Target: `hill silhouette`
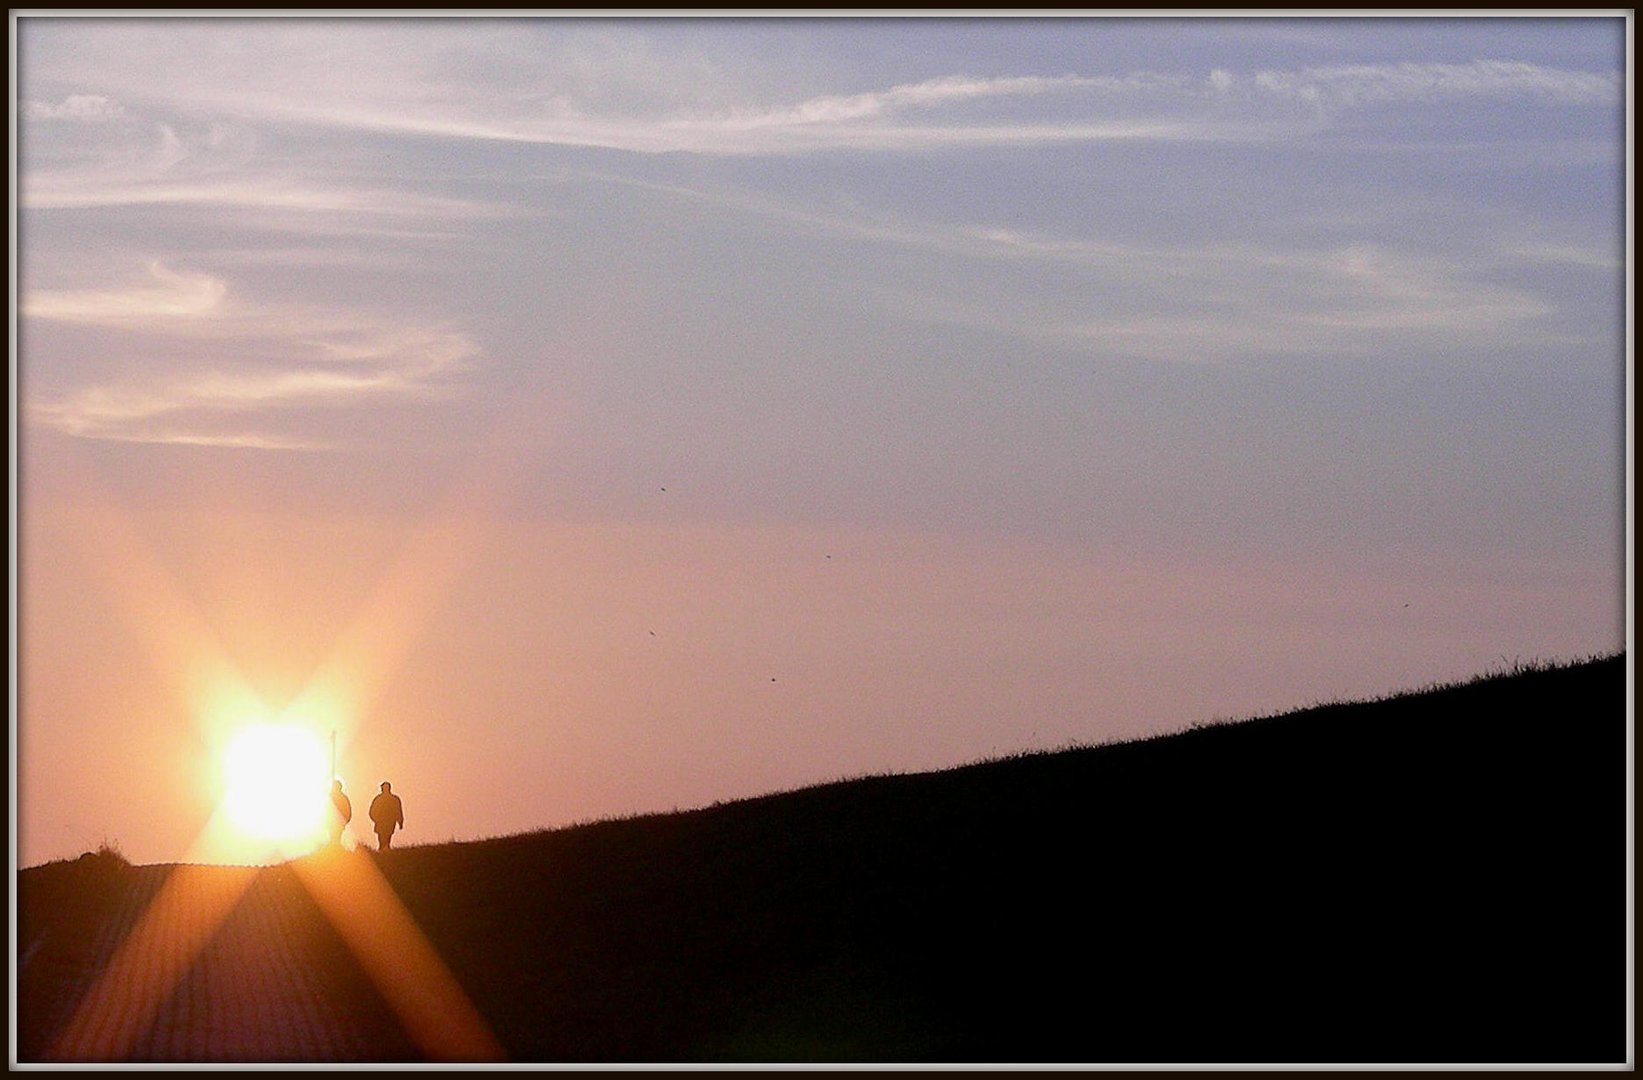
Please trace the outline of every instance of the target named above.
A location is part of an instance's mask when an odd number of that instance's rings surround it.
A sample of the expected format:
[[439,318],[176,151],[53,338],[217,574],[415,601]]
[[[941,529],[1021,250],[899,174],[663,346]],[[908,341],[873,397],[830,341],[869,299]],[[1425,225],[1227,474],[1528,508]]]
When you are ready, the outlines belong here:
[[[1417,693],[1204,727],[1150,740],[1026,755],[937,772],[850,780],[706,808],[480,841],[405,848],[372,858],[515,1062],[1622,1062],[1627,1060],[1627,721],[1624,655],[1563,666],[1536,667]],[[93,931],[149,868],[91,856],[20,872],[19,950],[37,949],[18,973],[22,1060],[43,1056],[72,1004],[64,988],[99,964]],[[378,1061],[419,1056],[323,925],[308,931],[327,960],[330,1000],[349,1002],[350,1054]],[[291,866],[259,872],[297,887]]]

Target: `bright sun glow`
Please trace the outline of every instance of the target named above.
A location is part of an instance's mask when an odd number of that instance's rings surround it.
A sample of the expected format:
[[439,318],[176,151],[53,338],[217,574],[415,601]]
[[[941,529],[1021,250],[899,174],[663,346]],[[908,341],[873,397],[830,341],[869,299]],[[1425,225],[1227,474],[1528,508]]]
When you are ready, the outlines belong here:
[[222,765],[226,787],[224,809],[231,824],[244,835],[288,850],[319,842],[324,837],[330,779],[328,748],[322,739],[306,727],[283,724],[259,724],[245,728],[226,748]]

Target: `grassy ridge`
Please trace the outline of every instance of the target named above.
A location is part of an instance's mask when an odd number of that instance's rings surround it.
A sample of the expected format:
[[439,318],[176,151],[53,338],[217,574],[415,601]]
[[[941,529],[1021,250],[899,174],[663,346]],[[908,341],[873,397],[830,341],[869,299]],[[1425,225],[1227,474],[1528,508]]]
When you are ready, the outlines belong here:
[[1625,660],[1617,657],[1367,703],[1332,705],[1142,742],[1029,756],[936,773],[845,782],[690,812],[391,854],[384,869],[519,1060],[1190,1061],[1593,1061],[1625,1056]]
[[[1623,656],[1531,670],[1374,702],[1331,705],[1139,742],[1017,757],[935,773],[853,780],[697,810],[482,841],[396,849],[378,863],[516,1061],[1621,1062],[1626,1050],[1626,676]],[[129,866],[90,856],[21,873],[19,929],[56,919],[64,937],[114,903]],[[20,984],[20,1019],[47,1019],[64,1004],[51,998],[52,967],[84,960],[37,955]],[[408,1043],[384,1039],[383,1060],[403,1059]]]

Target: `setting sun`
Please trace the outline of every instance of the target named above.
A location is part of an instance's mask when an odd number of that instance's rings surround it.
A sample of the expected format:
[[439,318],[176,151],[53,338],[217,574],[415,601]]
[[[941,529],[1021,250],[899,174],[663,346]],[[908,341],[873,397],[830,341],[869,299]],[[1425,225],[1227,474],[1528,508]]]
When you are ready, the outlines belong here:
[[260,723],[245,729],[233,739],[223,755],[223,775],[226,786],[224,808],[231,824],[245,836],[289,848],[319,841],[323,837],[330,775],[327,747],[320,737],[304,726]]

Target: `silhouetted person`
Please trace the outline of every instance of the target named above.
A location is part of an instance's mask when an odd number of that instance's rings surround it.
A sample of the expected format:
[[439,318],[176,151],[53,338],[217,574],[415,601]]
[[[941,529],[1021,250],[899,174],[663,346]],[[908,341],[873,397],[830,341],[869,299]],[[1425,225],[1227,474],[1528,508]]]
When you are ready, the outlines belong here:
[[351,820],[351,802],[343,790],[343,786],[341,780],[334,780],[330,797],[332,807],[329,818],[331,844],[340,848],[344,829]]
[[384,781],[381,785],[380,793],[373,799],[369,809],[369,816],[372,820],[379,844],[379,851],[387,851],[391,846],[391,837],[397,827],[403,827],[404,821],[402,804],[399,797],[391,793],[391,783]]

